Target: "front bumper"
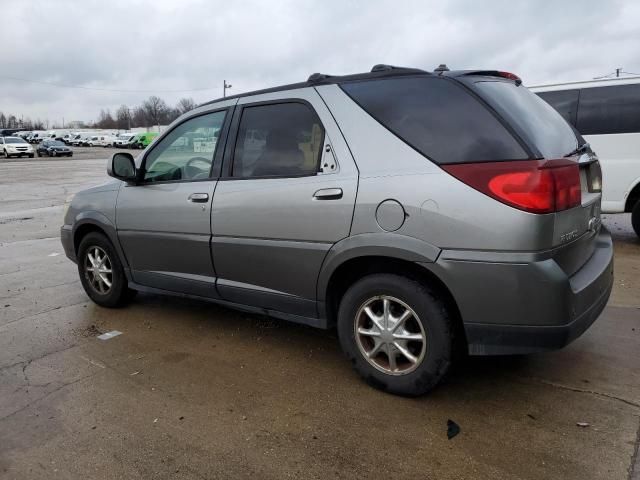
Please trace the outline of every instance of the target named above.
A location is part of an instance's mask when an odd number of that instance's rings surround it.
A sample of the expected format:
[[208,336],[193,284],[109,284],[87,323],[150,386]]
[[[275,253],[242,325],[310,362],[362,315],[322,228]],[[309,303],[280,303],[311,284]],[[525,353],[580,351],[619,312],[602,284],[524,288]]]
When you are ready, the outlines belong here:
[[61,241],[66,256],[75,263],[76,259],[75,250],[73,242],[73,237],[71,225],[65,225],[61,227],[60,233]]
[[613,247],[610,233],[603,227],[595,240],[594,252],[586,263],[571,276],[567,275],[552,258],[528,263],[517,263],[479,262],[438,260],[458,306],[463,321],[469,353],[475,355],[491,355],[522,354],[562,348],[585,332],[598,317],[606,305],[613,287]]

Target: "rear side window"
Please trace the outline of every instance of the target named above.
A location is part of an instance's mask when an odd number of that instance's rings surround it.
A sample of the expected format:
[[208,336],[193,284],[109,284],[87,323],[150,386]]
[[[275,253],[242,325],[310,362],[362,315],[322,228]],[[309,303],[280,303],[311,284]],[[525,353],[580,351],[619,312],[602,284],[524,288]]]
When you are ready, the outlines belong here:
[[640,132],[640,85],[616,85],[618,86],[586,88],[581,90],[577,124],[577,128],[582,135],[626,133]]
[[411,77],[376,80],[342,84],[341,88],[375,119],[415,149],[438,164],[525,159],[528,155],[514,138],[491,112],[461,86],[448,79],[435,77]]
[[579,90],[575,89],[573,90],[553,91],[536,93],[536,94],[550,105],[568,122],[572,125],[576,127],[576,122],[578,106]]
[[518,86],[513,81],[493,80],[482,80],[473,82],[475,89],[518,133],[524,140],[536,148],[544,158],[558,158],[571,153],[577,146],[577,138],[572,128],[553,107],[522,85]]
[[313,110],[306,104],[293,102],[245,107],[242,112],[234,155],[232,176],[245,178],[249,177],[290,176],[313,175],[319,171],[320,154],[324,136],[324,130],[320,121]]

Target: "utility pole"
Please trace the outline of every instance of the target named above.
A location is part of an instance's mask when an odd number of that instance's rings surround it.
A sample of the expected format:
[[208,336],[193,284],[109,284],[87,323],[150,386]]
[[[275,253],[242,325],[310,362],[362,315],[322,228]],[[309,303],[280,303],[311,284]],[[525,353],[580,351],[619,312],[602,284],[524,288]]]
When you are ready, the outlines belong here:
[[619,77],[620,75],[620,73],[622,69],[622,67],[618,67],[620,68],[616,68],[616,77]]
[[232,85],[226,83],[226,80],[224,80],[223,83],[223,98],[226,97],[226,90],[232,87]]

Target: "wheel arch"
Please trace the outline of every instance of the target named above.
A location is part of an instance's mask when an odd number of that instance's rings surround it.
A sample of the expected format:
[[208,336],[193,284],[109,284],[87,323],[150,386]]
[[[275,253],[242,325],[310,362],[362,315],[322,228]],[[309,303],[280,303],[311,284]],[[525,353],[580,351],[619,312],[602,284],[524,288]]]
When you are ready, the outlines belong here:
[[342,297],[351,284],[367,275],[378,273],[395,273],[416,279],[428,285],[442,298],[454,319],[456,335],[466,347],[463,324],[459,308],[450,288],[446,284],[429,266],[434,264],[440,253],[440,249],[418,239],[395,234],[386,233],[384,234],[366,234],[350,237],[336,244],[328,253],[319,276],[317,293],[319,302],[320,316],[326,319],[327,326],[332,326],[336,324],[338,306]]
[[92,232],[97,232],[106,236],[114,247],[123,266],[126,275],[129,280],[129,273],[128,262],[119,242],[116,229],[112,222],[102,213],[95,211],[86,211],[77,217],[73,227],[72,234],[74,252],[77,257],[78,249],[83,237]]
[[375,255],[365,255],[350,258],[339,265],[332,273],[328,281],[324,304],[324,312],[329,328],[337,323],[337,313],[340,302],[349,287],[360,279],[372,274],[383,273],[399,274],[405,277],[417,280],[429,286],[445,305],[453,321],[456,343],[456,349],[460,352],[465,352],[467,348],[466,338],[461,314],[454,296],[448,286],[431,270],[424,264],[394,257]]
[[638,201],[640,201],[640,178],[638,178],[626,198],[624,212],[627,213],[631,212]]

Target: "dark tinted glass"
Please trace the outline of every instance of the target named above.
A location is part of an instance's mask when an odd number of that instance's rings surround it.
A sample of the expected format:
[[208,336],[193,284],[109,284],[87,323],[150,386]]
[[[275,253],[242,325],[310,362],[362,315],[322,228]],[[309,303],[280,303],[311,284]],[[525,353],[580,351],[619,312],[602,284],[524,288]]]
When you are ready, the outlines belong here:
[[640,132],[640,85],[621,85],[606,87],[585,88],[581,90],[577,124],[577,128],[582,135],[625,133]]
[[518,133],[524,140],[538,149],[544,158],[556,158],[561,157],[573,151],[577,146],[577,138],[571,126],[558,113],[554,108],[522,85],[517,86],[514,81],[490,80],[474,81],[476,90]]
[[569,123],[574,126],[576,125],[576,119],[578,104],[579,90],[566,90],[562,91],[558,91],[540,92],[536,94],[550,105]]
[[346,83],[341,86],[356,102],[378,121],[414,148],[438,164],[518,159],[528,158],[523,149],[498,120],[476,99],[461,86],[448,79],[435,77],[410,77]]
[[243,108],[235,150],[232,175],[236,177],[293,176],[314,174],[318,172],[321,151],[324,134],[324,130],[314,111],[307,104],[297,103],[284,103]]

